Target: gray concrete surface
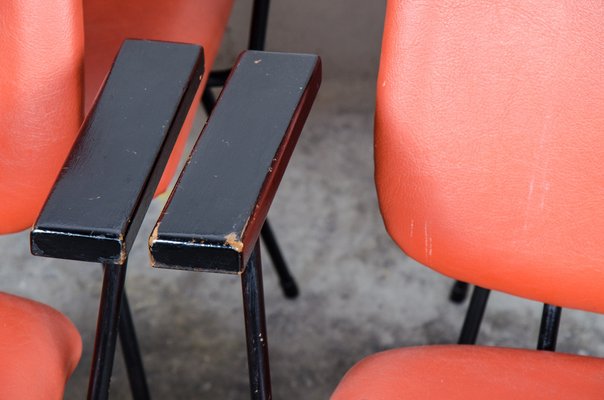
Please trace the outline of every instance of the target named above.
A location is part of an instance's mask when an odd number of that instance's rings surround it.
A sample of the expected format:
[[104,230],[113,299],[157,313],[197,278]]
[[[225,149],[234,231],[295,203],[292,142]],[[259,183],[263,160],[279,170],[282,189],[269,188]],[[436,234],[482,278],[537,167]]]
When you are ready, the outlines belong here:
[[[350,22],[343,23],[334,17],[339,13],[322,2],[295,12],[302,21],[285,18],[300,3],[292,0],[273,1],[283,19],[272,16],[272,42],[278,47],[290,44],[297,50],[324,52],[326,79],[269,216],[301,289],[301,297],[294,301],[283,299],[268,257],[264,255],[265,286],[271,359],[275,399],[302,400],[326,399],[346,370],[365,355],[391,347],[455,342],[465,309],[446,300],[451,281],[406,258],[386,235],[379,215],[373,183],[372,136],[373,82],[377,64],[378,27],[382,2],[342,1],[329,2],[347,10]],[[239,279],[234,276],[150,269],[145,242],[166,198],[155,199],[131,256],[127,284],[154,399],[247,399],[247,375]],[[0,290],[27,296],[47,303],[66,313],[77,325],[83,336],[85,351],[81,363],[68,385],[66,399],[85,398],[102,271],[98,265],[36,258],[29,254],[27,232],[0,237],[0,250],[5,259],[0,281]],[[479,340],[480,344],[533,348],[536,342],[541,305],[502,294],[493,294]],[[590,313],[563,311],[559,350],[583,354],[604,355],[604,319]],[[130,399],[123,361],[118,353],[112,385],[112,399]],[[230,38],[239,28],[230,29],[221,63],[233,57],[236,40]],[[351,40],[347,32],[372,29],[367,36],[360,35],[358,42],[338,46],[341,40]],[[298,43],[288,29],[305,30]],[[356,61],[355,51],[367,59]]]

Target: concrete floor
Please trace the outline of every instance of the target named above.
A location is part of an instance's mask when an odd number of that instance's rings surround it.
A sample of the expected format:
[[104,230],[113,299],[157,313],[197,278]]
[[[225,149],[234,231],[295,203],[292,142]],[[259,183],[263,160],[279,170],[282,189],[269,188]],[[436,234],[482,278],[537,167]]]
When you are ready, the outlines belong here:
[[[455,342],[466,306],[453,305],[446,300],[451,281],[406,258],[387,236],[378,211],[373,182],[372,140],[373,86],[377,60],[368,49],[366,65],[338,76],[337,56],[326,63],[326,79],[269,215],[302,293],[296,301],[283,299],[268,256],[264,255],[265,286],[274,399],[326,399],[346,370],[357,360],[371,353],[392,347]],[[247,371],[239,279],[235,276],[150,269],[145,242],[165,200],[165,196],[154,201],[132,253],[126,282],[154,399],[247,399]],[[85,351],[81,362],[69,383],[65,399],[84,399],[96,321],[102,270],[97,265],[31,257],[28,249],[28,232],[0,237],[0,249],[5,264],[0,273],[0,290],[22,295],[50,304],[70,316],[82,333]],[[536,342],[541,305],[497,293],[492,296],[479,339],[480,344],[533,348]],[[560,351],[604,356],[604,319],[593,314],[564,310],[559,338]],[[113,399],[130,399],[123,363],[118,351],[111,391]],[[364,24],[382,23],[379,9]],[[234,47],[229,31],[226,40],[227,48]],[[224,63],[234,56],[227,52],[221,59]],[[360,42],[360,46],[376,46],[380,43]]]

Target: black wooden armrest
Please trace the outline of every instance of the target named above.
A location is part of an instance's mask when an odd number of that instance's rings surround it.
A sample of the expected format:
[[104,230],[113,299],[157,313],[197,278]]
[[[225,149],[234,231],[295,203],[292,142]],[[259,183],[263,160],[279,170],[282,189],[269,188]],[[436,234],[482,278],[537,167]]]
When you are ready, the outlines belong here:
[[123,263],[134,240],[199,85],[203,69],[203,49],[194,45],[136,40],[126,40],[115,60],[113,67],[93,108],[89,114],[31,233],[31,251],[35,255],[86,261]]
[[241,274],[253,250],[269,208],[320,85],[321,65],[319,57],[310,55],[247,51],[240,56],[173,192],[164,209],[149,241],[153,266],[158,267],[191,270],[201,270]]

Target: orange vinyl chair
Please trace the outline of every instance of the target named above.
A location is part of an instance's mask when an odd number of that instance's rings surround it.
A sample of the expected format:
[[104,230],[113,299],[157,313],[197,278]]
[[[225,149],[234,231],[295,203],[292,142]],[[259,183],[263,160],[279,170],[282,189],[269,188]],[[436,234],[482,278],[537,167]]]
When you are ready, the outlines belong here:
[[[0,45],[2,49],[0,83],[0,234],[18,232],[33,225],[75,139],[84,116],[89,110],[125,38],[140,38],[202,44],[204,48],[206,71],[210,69],[217,52],[232,6],[232,0],[127,1],[115,0],[8,0],[0,3]],[[0,363],[0,399],[61,399],[66,381],[78,362],[81,352],[81,340],[76,329],[66,317],[44,305],[6,294],[0,294],[0,345],[2,352]],[[180,135],[157,192],[165,190],[177,166],[187,135]],[[182,130],[188,134],[193,120],[191,111]],[[199,101],[202,90],[195,97]]]
[[433,346],[390,350],[364,358],[346,374],[332,396],[332,400],[351,400],[515,398],[538,399],[601,398],[604,391],[604,358],[554,353],[561,306],[604,314],[604,246],[600,243],[604,235],[604,90],[604,8],[600,2],[566,1],[531,1],[487,2],[474,0],[447,2],[388,0],[378,85],[375,127],[375,174],[380,206],[388,232],[405,253],[442,274],[483,287],[545,303],[538,348],[543,351],[476,346]]

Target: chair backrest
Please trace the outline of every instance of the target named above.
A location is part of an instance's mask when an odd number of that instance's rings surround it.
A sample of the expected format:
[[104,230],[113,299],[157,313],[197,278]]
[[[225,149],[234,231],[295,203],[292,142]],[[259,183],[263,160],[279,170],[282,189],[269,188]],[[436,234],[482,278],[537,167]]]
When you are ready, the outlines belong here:
[[600,2],[543,0],[483,1],[479,0],[437,1],[388,0],[379,77],[375,131],[376,182],[382,214],[389,233],[408,255],[444,274],[482,286],[557,305],[604,312],[604,244],[604,7]]
[[[200,44],[204,47],[207,72],[215,57],[232,7],[233,0],[93,0],[9,0],[0,2],[0,161],[0,234],[14,232],[30,227],[38,214],[77,134],[84,112],[88,112],[123,41],[128,38],[139,38]],[[187,135],[180,135],[158,191],[165,190],[177,166]],[[192,125],[195,108],[194,106],[182,130],[188,133]]]
[[36,0],[0,1],[0,234],[18,231],[31,226],[39,212],[77,133],[83,113],[83,68],[84,46],[83,16],[81,0],[40,1]]

